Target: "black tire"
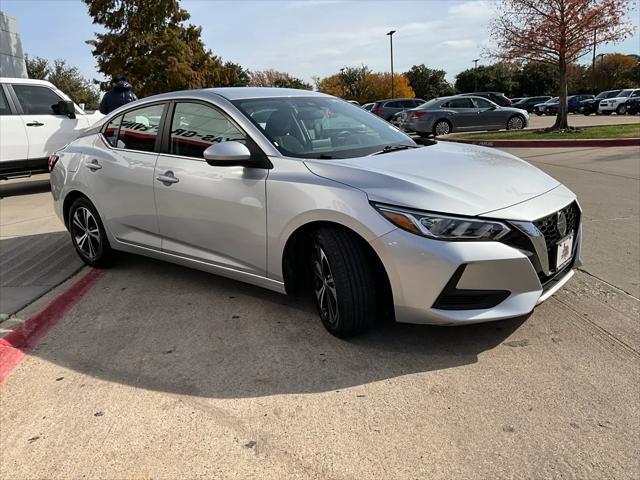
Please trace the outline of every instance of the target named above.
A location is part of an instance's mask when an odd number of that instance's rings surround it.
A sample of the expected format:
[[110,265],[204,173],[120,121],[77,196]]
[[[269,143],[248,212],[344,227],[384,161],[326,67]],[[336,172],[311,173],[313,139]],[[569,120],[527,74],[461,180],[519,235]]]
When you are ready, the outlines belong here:
[[69,210],[67,221],[68,229],[70,233],[73,244],[78,254],[85,264],[101,269],[110,266],[113,262],[115,256],[114,252],[111,248],[103,225],[101,221],[100,217],[92,203],[85,197],[80,197],[74,201]]
[[538,116],[542,116],[543,114],[543,113],[539,111],[535,111],[535,114]]
[[[332,334],[340,338],[346,338],[363,332],[371,328],[378,320],[377,300],[378,296],[378,285],[374,263],[363,247],[358,238],[350,232],[336,228],[323,228],[315,231],[312,235],[310,258],[313,292],[321,319],[326,329]],[[326,295],[322,298],[322,286]]]
[[583,115],[588,116],[592,113],[588,111],[583,111]]
[[428,132],[417,132],[418,136],[422,138],[428,138],[433,135],[432,133]]
[[610,111],[602,111],[601,114],[606,116],[611,115],[612,112]]
[[627,106],[624,104],[622,104],[617,107],[616,112],[617,115],[625,115],[627,112]]
[[[433,131],[432,133],[434,137],[436,137],[440,135],[446,135],[450,134],[453,130],[451,123],[449,121],[440,119],[436,121],[433,127]],[[441,128],[440,132],[439,134],[439,128]],[[443,132],[446,130],[444,134]],[[445,128],[446,125],[446,129]]]

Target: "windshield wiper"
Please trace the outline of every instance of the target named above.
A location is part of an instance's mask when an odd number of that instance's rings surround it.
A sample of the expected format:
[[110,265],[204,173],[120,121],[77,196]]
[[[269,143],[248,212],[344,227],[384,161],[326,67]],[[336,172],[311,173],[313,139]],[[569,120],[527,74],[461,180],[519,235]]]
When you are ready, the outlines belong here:
[[313,158],[322,159],[343,159],[343,157],[336,156],[324,154],[320,154],[319,156]]
[[419,148],[422,146],[420,145],[412,145],[400,144],[397,144],[393,145],[388,145],[386,146],[381,150],[370,155],[375,155],[388,153],[396,151],[409,149],[414,148]]

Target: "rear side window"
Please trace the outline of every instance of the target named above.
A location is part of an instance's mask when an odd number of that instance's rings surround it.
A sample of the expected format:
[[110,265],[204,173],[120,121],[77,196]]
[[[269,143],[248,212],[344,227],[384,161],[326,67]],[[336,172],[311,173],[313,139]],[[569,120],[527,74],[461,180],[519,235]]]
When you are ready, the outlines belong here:
[[384,105],[385,108],[402,108],[401,102],[397,101],[391,101],[393,102],[388,102],[385,104]]
[[162,114],[164,105],[160,104],[139,108],[125,113],[122,119],[119,131],[117,143],[118,148],[122,148],[139,151],[152,152],[155,150],[155,144],[158,133],[158,129]]
[[177,103],[171,124],[170,143],[170,154],[198,158],[202,159],[204,150],[213,144],[229,141],[239,141],[246,144],[246,136],[223,113],[212,107],[195,103]]
[[478,108],[489,108],[493,107],[493,103],[483,98],[477,97],[476,97],[472,99],[477,109]]
[[461,108],[475,108],[470,98],[457,98],[459,99],[454,99],[448,102],[442,107],[446,108],[454,108],[452,109]]
[[4,93],[1,87],[0,88],[0,115],[11,115],[11,111]]
[[[120,115],[110,121],[106,126],[103,132],[103,134],[107,142],[113,147],[118,147],[118,137],[121,123],[122,119],[122,115]],[[124,143],[119,147],[124,148]]]
[[24,114],[29,115],[55,114],[54,109],[59,101],[64,100],[52,90],[44,86],[28,85],[20,85],[14,84],[13,89],[23,110]]

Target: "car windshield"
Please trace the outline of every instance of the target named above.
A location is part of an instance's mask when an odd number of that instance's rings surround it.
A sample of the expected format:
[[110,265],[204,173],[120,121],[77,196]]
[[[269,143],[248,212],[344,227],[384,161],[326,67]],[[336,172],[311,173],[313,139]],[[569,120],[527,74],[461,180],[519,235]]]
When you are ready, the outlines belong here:
[[633,91],[632,89],[627,89],[629,90],[624,90],[617,95],[619,97],[629,97]]
[[559,97],[554,97],[550,99],[545,102],[546,103],[555,103],[559,101]]
[[389,146],[405,145],[413,147],[418,146],[412,139],[382,119],[358,107],[339,99],[328,97],[285,97],[277,98],[242,99],[231,102],[263,132],[267,139],[284,155],[294,157],[327,159],[360,157],[378,152]]

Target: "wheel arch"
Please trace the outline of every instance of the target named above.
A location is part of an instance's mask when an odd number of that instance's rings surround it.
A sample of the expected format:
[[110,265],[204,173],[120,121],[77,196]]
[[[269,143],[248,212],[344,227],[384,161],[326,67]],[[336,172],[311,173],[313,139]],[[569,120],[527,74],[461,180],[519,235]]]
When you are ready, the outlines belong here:
[[100,212],[91,198],[84,192],[78,189],[71,189],[65,196],[62,205],[62,211],[64,223],[66,228],[69,229],[68,221],[68,217],[69,211],[73,203],[79,198],[85,197],[93,206],[96,210],[100,216],[104,224],[104,221]]
[[373,262],[376,275],[376,281],[382,290],[381,306],[387,315],[393,315],[393,296],[388,273],[379,255],[366,239],[357,231],[341,223],[330,220],[313,220],[297,227],[288,237],[283,250],[282,259],[282,272],[286,293],[295,295],[303,293],[308,284],[308,275],[309,270],[306,266],[307,255],[310,254],[311,240],[311,234],[321,228],[331,228],[340,229],[349,233],[355,238],[366,253],[367,257]]

